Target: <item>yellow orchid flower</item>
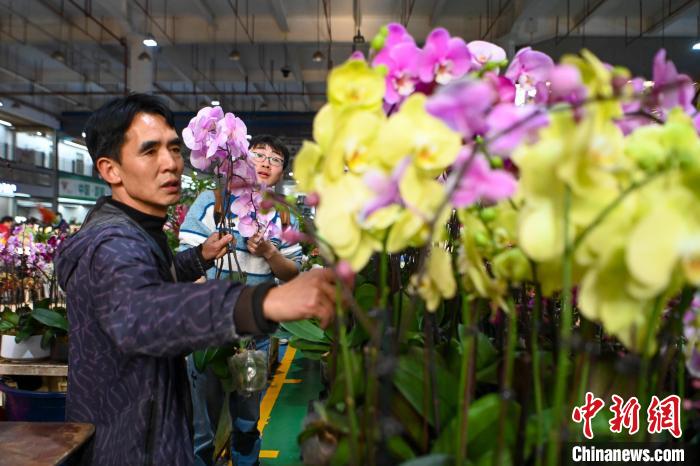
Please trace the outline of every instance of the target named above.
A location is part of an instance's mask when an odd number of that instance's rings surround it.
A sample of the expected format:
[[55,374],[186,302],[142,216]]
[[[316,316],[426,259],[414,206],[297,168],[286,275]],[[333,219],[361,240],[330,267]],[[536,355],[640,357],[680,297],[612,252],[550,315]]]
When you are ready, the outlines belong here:
[[381,160],[387,169],[391,169],[401,160],[408,155],[412,156],[413,164],[428,176],[433,178],[437,176],[455,161],[457,155],[461,148],[461,136],[449,128],[445,123],[429,114],[425,111],[426,96],[422,94],[412,94],[403,104],[399,112],[389,118],[388,123],[382,127],[375,141],[376,146],[372,152],[382,154]]
[[333,69],[330,73],[328,79],[328,99],[331,105],[343,109],[352,108],[350,109],[373,111],[381,111],[385,92],[385,70],[381,68],[372,69],[364,60],[348,60],[340,66]]
[[316,177],[319,171],[319,167],[323,157],[320,147],[315,143],[308,141],[304,141],[300,150],[295,157],[293,167],[294,177],[298,184],[299,189],[304,192],[311,192],[317,190],[316,185]]
[[384,116],[373,112],[363,111],[354,111],[337,123],[340,129],[336,131],[324,165],[324,174],[331,179],[335,179],[342,175],[346,167],[353,173],[364,173],[371,165],[381,169],[378,159],[383,153],[373,153],[370,149],[377,134],[386,120]]
[[452,257],[450,253],[440,247],[433,247],[427,260],[427,267],[425,272],[421,277],[417,274],[411,277],[411,287],[413,292],[417,292],[425,301],[427,310],[434,313],[443,299],[449,299],[455,296],[457,288],[453,273],[452,261]]

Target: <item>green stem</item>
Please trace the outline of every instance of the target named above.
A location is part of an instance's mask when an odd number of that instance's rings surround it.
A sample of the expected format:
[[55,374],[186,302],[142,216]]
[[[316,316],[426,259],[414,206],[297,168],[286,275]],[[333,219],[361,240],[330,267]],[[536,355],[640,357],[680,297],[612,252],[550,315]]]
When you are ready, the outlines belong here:
[[560,335],[558,349],[556,375],[555,383],[552,424],[550,428],[547,462],[548,466],[555,466],[558,462],[560,442],[563,425],[562,414],[564,410],[564,398],[570,363],[569,358],[569,349],[572,330],[572,298],[571,294],[573,251],[569,237],[569,220],[571,200],[571,191],[567,186],[564,197],[564,217],[563,221],[564,243],[562,301],[560,325]]
[[647,394],[648,377],[651,354],[649,346],[653,335],[655,334],[654,330],[661,315],[661,311],[663,307],[663,301],[661,297],[658,297],[654,302],[654,303],[650,320],[644,336],[644,340],[641,369],[641,373],[637,392],[642,399],[642,406],[647,406],[650,399],[648,392]]
[[540,466],[542,461],[542,450],[539,444],[542,437],[543,428],[542,413],[543,408],[541,376],[541,370],[538,337],[539,321],[541,313],[542,295],[541,286],[537,282],[535,290],[535,305],[533,311],[533,318],[531,326],[531,344],[533,371],[534,397],[535,399],[537,439],[536,446],[536,466]]
[[462,294],[462,320],[465,332],[465,339],[462,356],[458,397],[458,433],[456,457],[456,466],[463,466],[466,455],[467,439],[467,429],[468,411],[470,403],[470,395],[467,384],[467,381],[469,377],[470,365],[472,363],[475,333],[473,318],[474,313],[471,310],[469,299],[466,293]]
[[358,422],[355,411],[355,402],[352,381],[353,381],[351,363],[347,338],[347,331],[344,319],[344,314],[342,304],[340,284],[336,285],[336,310],[339,321],[339,340],[343,365],[343,370],[345,381],[345,399],[349,425],[350,429],[350,452],[351,464],[356,465],[361,464],[357,461],[359,452]]
[[499,421],[499,427],[496,454],[494,458],[494,466],[500,466],[502,454],[505,448],[505,432],[507,412],[511,402],[512,392],[512,382],[517,336],[517,316],[513,298],[509,297],[507,301],[508,309],[507,317],[508,321],[508,329],[505,364],[502,382]]

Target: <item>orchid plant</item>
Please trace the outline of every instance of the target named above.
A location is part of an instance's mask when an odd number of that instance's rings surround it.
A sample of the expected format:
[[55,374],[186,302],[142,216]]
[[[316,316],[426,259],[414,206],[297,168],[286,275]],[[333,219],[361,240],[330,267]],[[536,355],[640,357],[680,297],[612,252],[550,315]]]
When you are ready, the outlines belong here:
[[[300,438],[308,464],[393,464],[432,453],[430,465],[453,459],[458,464],[558,463],[562,441],[575,439],[569,413],[605,370],[604,356],[638,361],[632,373],[637,395],[644,399],[661,392],[684,392],[686,377],[698,377],[698,311],[692,298],[700,281],[700,116],[694,82],[675,68],[662,50],[655,54],[651,86],[622,68],[605,64],[587,50],[559,61],[529,47],[521,48],[509,62],[503,49],[485,41],[466,42],[439,27],[430,33],[421,49],[402,25],[390,23],[374,38],[369,58],[356,54],[328,74],[328,102],[314,118],[313,141],[305,141],[294,162],[294,178],[316,207],[314,222],[307,222],[305,231],[340,276],[369,277],[376,294],[368,302],[366,285],[357,288],[349,306],[339,306],[338,326],[330,332],[313,331],[313,323],[291,326],[298,347],[329,360],[331,397],[317,406]],[[650,367],[663,361],[663,372],[649,380]],[[516,365],[527,372],[522,387],[514,377]],[[686,353],[688,373],[672,360]],[[352,292],[339,284],[339,292],[351,298]]]
[[15,227],[5,244],[0,244],[0,304],[2,308],[0,315],[0,333],[14,335],[17,344],[34,335],[42,335],[42,347],[46,348],[52,343],[55,337],[67,335],[68,327],[64,298],[58,287],[53,267],[53,259],[60,243],[65,237],[64,233],[44,235],[25,225]]

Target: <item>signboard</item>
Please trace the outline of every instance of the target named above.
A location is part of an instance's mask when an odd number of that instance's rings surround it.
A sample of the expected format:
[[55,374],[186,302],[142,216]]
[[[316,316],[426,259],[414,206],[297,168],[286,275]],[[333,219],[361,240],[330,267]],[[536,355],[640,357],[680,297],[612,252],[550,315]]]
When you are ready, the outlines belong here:
[[0,196],[13,197],[17,191],[17,185],[12,183],[0,182]]
[[97,179],[90,177],[60,172],[59,177],[59,197],[63,197],[84,200],[96,200],[100,197],[110,193],[109,186],[103,182]]

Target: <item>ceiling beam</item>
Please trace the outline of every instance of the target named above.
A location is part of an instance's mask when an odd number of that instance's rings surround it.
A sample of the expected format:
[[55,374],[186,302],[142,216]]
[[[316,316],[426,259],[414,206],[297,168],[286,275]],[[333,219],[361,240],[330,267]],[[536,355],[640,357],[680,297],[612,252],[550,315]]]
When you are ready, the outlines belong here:
[[567,27],[565,33],[560,35],[558,33],[559,18],[557,16],[557,34],[555,38],[555,44],[559,44],[561,41],[570,36],[572,32],[578,29],[583,28],[594,14],[607,0],[593,0],[592,2],[586,1],[580,13],[570,18],[568,11],[567,14],[566,23]]
[[662,8],[660,12],[650,17],[644,17],[642,11],[640,11],[640,31],[639,35],[633,37],[627,41],[627,45],[644,36],[656,33],[671,25],[681,18],[685,12],[693,6],[698,4],[698,0],[687,0],[684,2],[674,7],[672,3],[668,3],[668,10],[666,7],[666,2],[662,2]]
[[202,15],[208,24],[212,26],[215,25],[215,17],[210,7],[207,5],[206,0],[193,0],[193,2],[200,11]]
[[271,12],[279,28],[282,32],[286,33],[290,31],[286,18],[286,14],[282,0],[268,0]]

